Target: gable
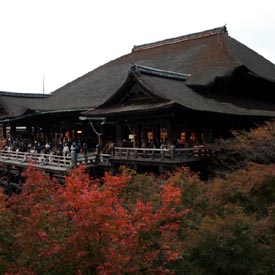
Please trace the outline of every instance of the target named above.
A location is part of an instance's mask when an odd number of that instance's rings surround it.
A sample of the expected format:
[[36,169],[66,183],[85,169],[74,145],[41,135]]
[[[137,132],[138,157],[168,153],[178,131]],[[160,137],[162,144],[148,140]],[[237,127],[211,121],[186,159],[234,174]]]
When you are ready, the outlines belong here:
[[104,103],[97,108],[119,106],[131,105],[152,104],[159,103],[168,101],[164,98],[163,98],[156,94],[143,84],[140,80],[138,75],[134,71],[130,71],[126,80],[122,86]]
[[120,105],[133,105],[148,104],[159,103],[164,101],[165,100],[151,94],[138,84],[134,84],[130,89],[125,92],[121,98],[118,98],[119,101],[117,103]]

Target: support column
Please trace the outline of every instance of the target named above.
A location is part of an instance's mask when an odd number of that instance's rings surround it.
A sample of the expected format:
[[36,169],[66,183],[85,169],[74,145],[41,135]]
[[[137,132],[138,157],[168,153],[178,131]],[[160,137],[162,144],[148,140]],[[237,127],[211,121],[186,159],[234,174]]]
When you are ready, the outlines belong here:
[[6,171],[7,175],[6,179],[7,177],[7,195],[10,196],[11,196],[12,192],[11,179],[11,169],[10,165],[7,165],[7,169]]
[[2,135],[3,133],[3,138],[6,139],[7,137],[6,128],[6,124],[3,124],[2,128],[3,130]]
[[101,132],[98,136],[98,144],[100,147],[101,149],[103,146],[103,135]]
[[71,153],[71,168],[76,168],[77,166],[77,155],[76,150],[73,150]]
[[189,127],[187,130],[186,128],[186,146],[184,147],[190,148],[191,147],[190,144],[190,137],[191,135]]
[[137,147],[141,147],[142,141],[142,130],[141,130],[142,128],[140,124],[137,124],[136,133],[136,143]]
[[171,120],[167,120],[166,124],[167,132],[167,147],[170,148],[170,146],[174,144],[173,137],[173,130]]
[[158,148],[160,144],[160,126],[159,124],[155,124],[153,127],[153,136],[156,144],[155,144]]
[[34,138],[37,142],[38,136],[38,130],[36,125],[34,128]]
[[133,148],[137,147],[137,131],[135,127],[134,125],[132,133],[133,135]]
[[122,144],[122,128],[121,123],[117,123],[119,124],[116,124],[116,133],[115,140],[116,138],[115,142],[117,146],[121,146]]
[[16,125],[11,125],[11,137],[13,140],[16,139]]
[[146,140],[147,138],[146,134],[146,130],[145,123],[142,124],[141,135],[141,148],[145,148],[147,147],[147,143]]
[[26,125],[26,130],[27,138],[32,139],[33,138],[32,135],[32,127],[28,125],[27,127]]

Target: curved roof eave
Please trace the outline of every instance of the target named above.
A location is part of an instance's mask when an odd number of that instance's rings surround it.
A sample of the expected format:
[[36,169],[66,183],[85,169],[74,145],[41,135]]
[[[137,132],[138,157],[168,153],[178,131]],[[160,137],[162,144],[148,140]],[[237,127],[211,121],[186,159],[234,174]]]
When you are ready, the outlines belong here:
[[148,90],[153,94],[157,95],[162,98],[165,98],[167,101],[174,102],[186,109],[197,111],[201,111],[215,113],[222,113],[232,115],[254,116],[275,117],[275,111],[260,110],[256,109],[251,109],[240,107],[228,102],[222,102],[218,101],[213,98],[207,98],[188,87],[183,83],[178,82],[171,80],[165,85],[161,79],[156,80],[156,79],[150,82],[150,78],[146,76],[146,79],[139,79]]

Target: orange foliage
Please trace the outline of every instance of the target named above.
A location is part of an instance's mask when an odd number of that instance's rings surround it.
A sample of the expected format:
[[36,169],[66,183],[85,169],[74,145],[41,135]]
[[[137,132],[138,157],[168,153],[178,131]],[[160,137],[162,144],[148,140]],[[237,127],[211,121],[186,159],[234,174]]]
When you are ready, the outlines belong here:
[[[158,207],[149,202],[135,201],[130,204],[123,199],[123,193],[128,183],[130,176],[116,176],[104,175],[103,184],[96,180],[90,179],[82,166],[74,170],[66,179],[66,183],[64,187],[30,166],[25,174],[26,178],[22,194],[12,196],[8,201],[3,198],[0,208],[1,217],[5,214],[8,218],[1,221],[1,226],[9,227],[10,232],[7,236],[13,240],[4,240],[3,243],[9,243],[9,253],[4,257],[0,257],[0,272],[7,275],[62,274],[154,274],[170,274],[174,273],[168,268],[170,263],[178,258],[182,248],[177,239],[177,235],[181,217],[187,213],[179,210],[181,192],[179,188],[170,184],[163,187],[161,192],[156,195],[160,203]],[[7,251],[7,246],[2,245],[0,252]]]

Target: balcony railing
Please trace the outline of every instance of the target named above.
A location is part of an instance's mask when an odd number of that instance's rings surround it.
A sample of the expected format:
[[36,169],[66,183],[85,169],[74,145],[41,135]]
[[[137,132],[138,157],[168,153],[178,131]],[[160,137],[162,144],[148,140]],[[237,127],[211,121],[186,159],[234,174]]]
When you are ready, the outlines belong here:
[[204,159],[208,159],[213,157],[212,151],[204,146],[198,146],[190,148],[175,148],[175,146],[171,146],[169,149],[149,148],[136,148],[114,147],[110,152],[110,159],[119,160],[125,160],[148,161],[153,161],[175,163],[181,163],[200,160]]
[[65,156],[58,155],[54,154],[34,153],[26,152],[20,152],[5,150],[0,150],[0,162],[8,164],[23,165],[21,166],[27,165],[31,161],[35,166],[52,168],[57,167],[66,170],[81,165],[91,166],[102,165],[108,165],[110,154],[103,154],[94,152],[86,155],[82,154],[76,155],[78,154],[72,154]]
[[64,156],[48,154],[42,154],[26,152],[20,152],[5,150],[1,150],[0,153],[0,161],[13,164],[19,163],[22,164],[30,162],[30,161],[37,165],[44,166],[44,165],[48,165],[66,168],[72,167],[72,160],[71,156]]
[[182,148],[182,149],[171,146],[171,149],[147,148],[114,147],[107,153],[102,153],[98,151],[86,155],[82,154],[72,154],[68,156],[64,156],[49,154],[42,154],[26,152],[20,152],[4,150],[0,150],[0,162],[8,164],[27,165],[31,161],[34,165],[42,168],[46,166],[49,168],[59,167],[65,170],[81,165],[90,166],[110,166],[114,162],[118,161],[121,163],[131,161],[141,163],[155,163],[172,164],[183,163],[208,159],[213,157],[212,151],[202,146],[190,148]]

